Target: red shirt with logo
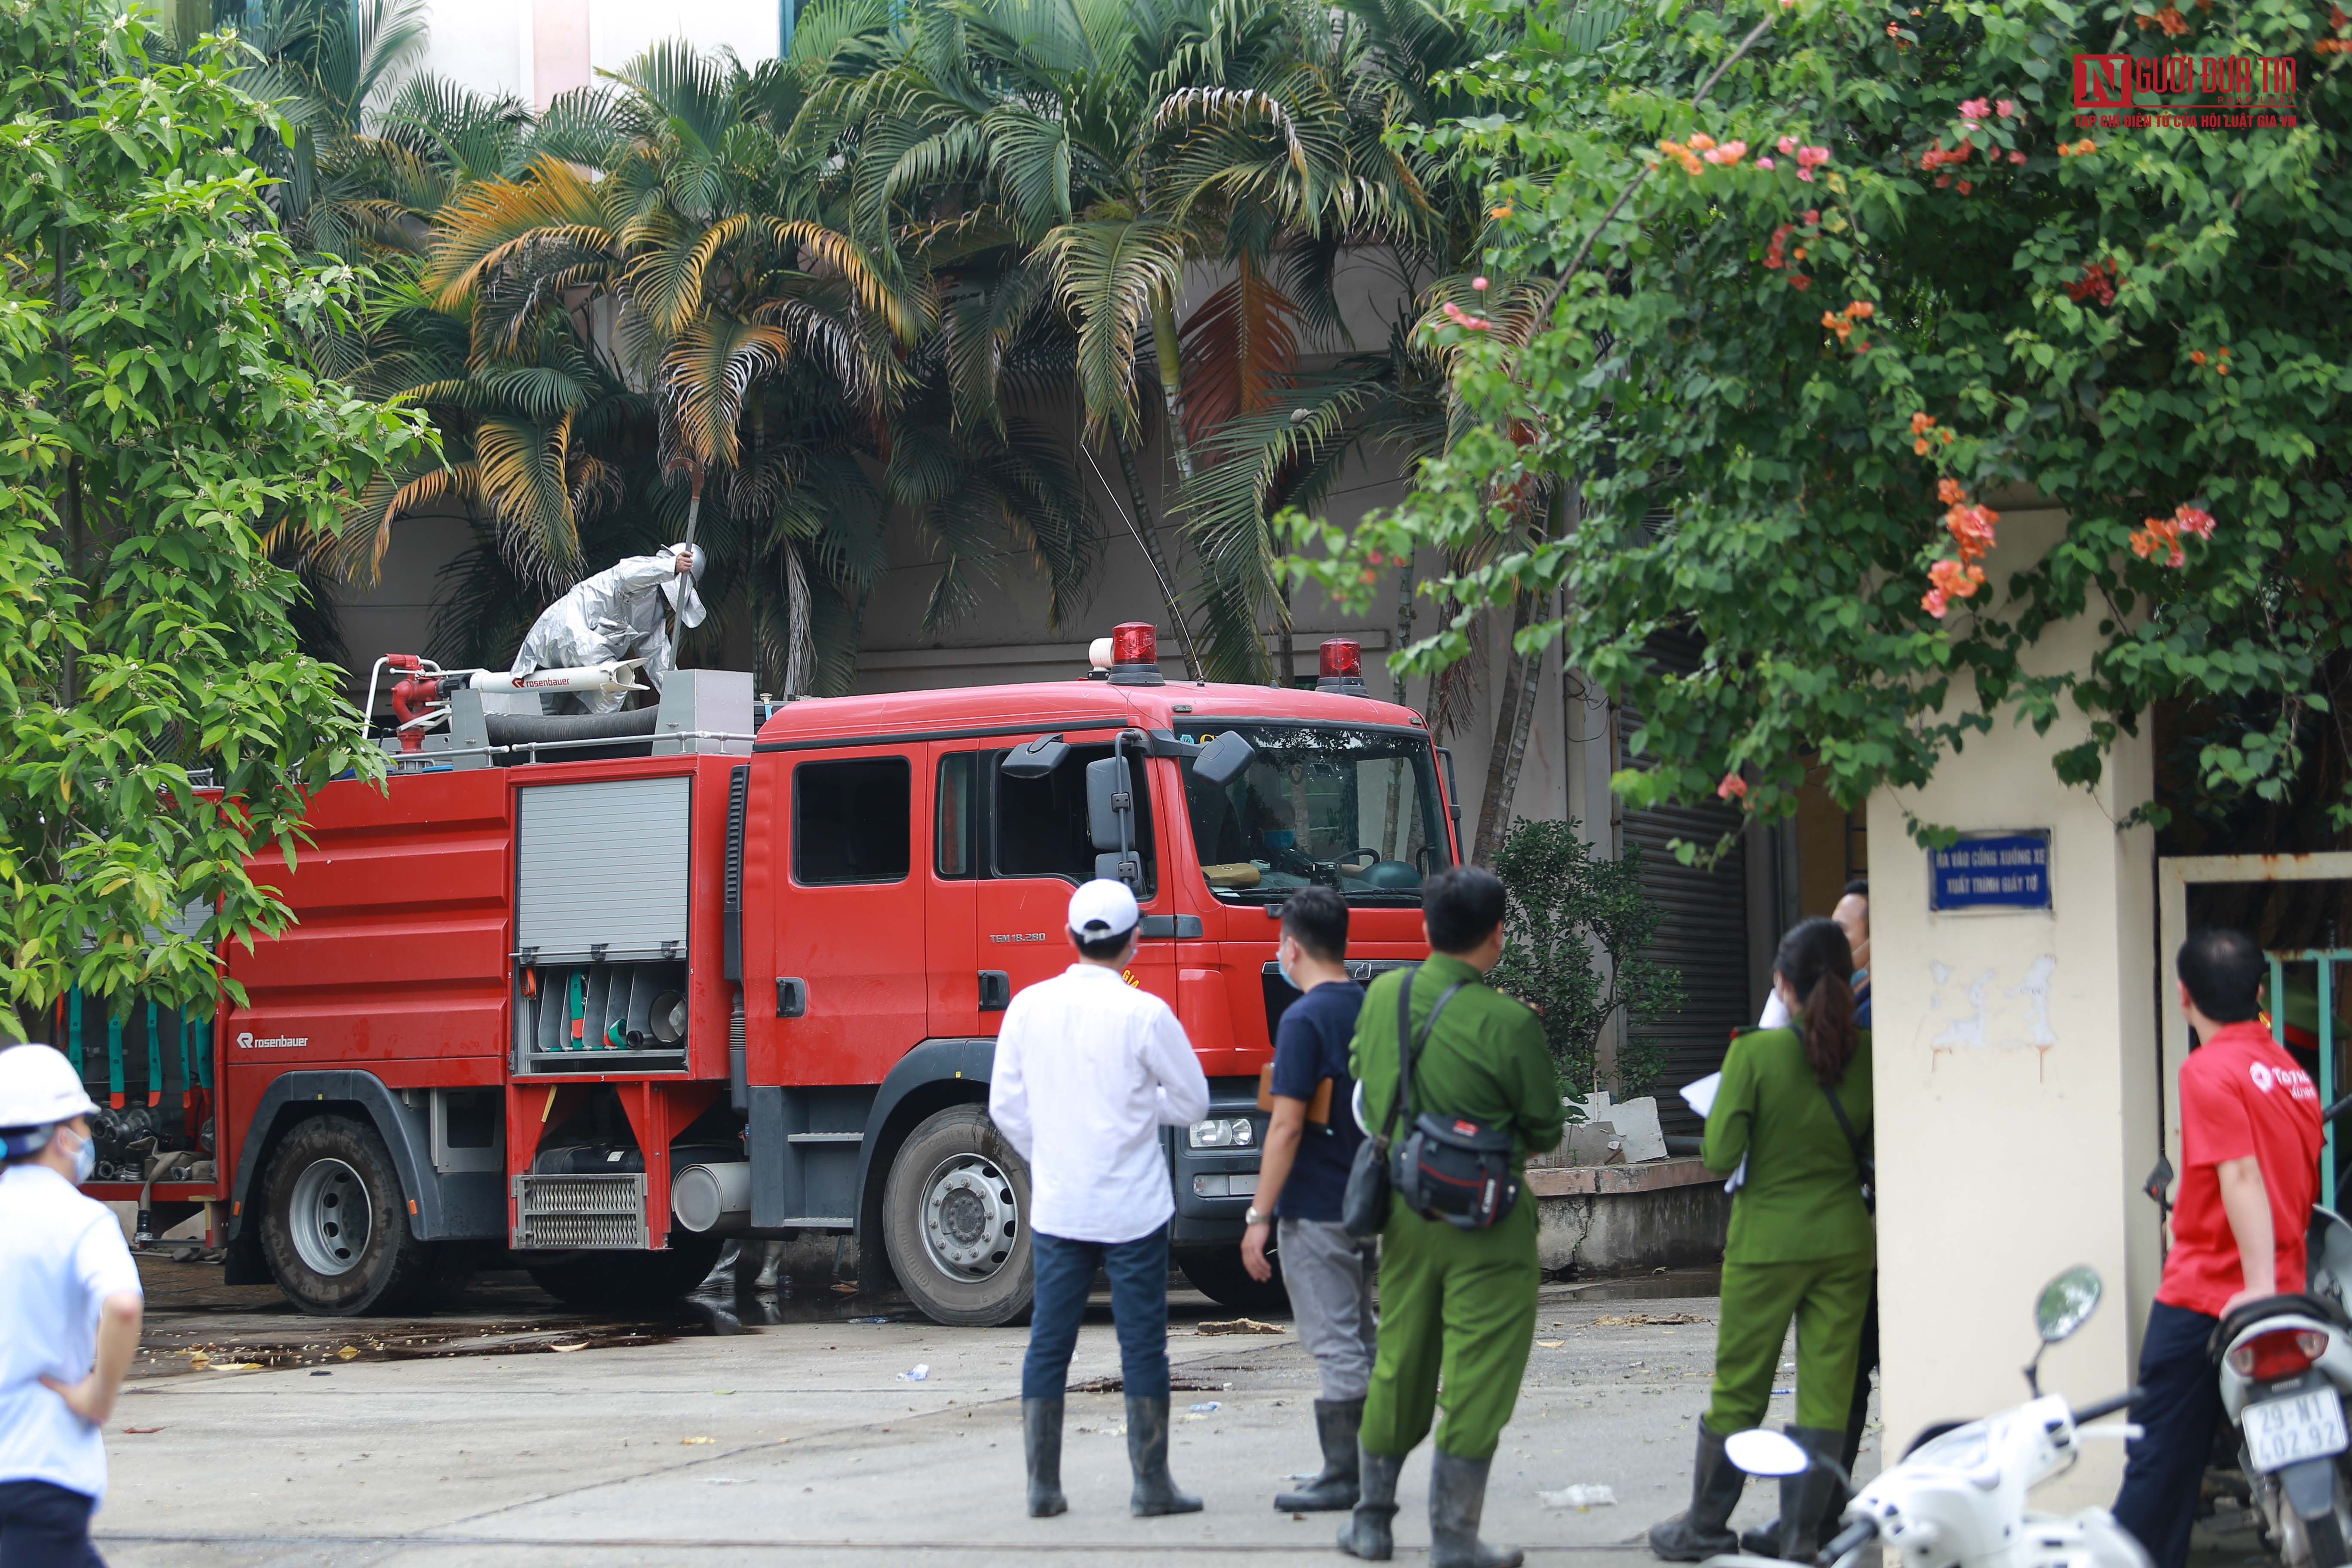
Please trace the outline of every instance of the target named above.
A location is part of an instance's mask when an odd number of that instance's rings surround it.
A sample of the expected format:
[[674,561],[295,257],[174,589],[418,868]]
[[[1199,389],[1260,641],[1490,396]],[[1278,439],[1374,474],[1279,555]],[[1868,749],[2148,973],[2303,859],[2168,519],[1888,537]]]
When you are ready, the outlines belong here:
[[2258,1022],[2226,1024],[2188,1057],[2179,1081],[2184,1168],[2172,1216],[2172,1240],[2157,1300],[2189,1310],[2219,1316],[2229,1299],[2244,1288],[2238,1245],[2221,1202],[2218,1164],[2250,1156],[2256,1158],[2272,1209],[2277,1291],[2291,1294],[2305,1288],[2305,1231],[2315,1195],[2322,1129],[2319,1092],[2310,1078]]

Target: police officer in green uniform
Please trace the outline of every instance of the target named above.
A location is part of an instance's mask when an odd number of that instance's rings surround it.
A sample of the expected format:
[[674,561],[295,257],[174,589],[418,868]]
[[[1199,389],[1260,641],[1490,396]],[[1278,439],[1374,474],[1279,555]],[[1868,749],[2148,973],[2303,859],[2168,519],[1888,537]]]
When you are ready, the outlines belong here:
[[[1749,1032],[1733,1040],[1706,1125],[1702,1157],[1719,1174],[1742,1170],[1725,1249],[1717,1367],[1711,1402],[1700,1424],[1692,1502],[1687,1512],[1650,1530],[1653,1552],[1667,1561],[1692,1562],[1740,1548],[1726,1522],[1740,1498],[1744,1477],[1725,1457],[1725,1437],[1761,1423],[1790,1318],[1798,1322],[1797,1410],[1789,1434],[1818,1461],[1840,1458],[1874,1258],[1874,1225],[1862,1194],[1855,1142],[1868,1138],[1873,1094],[1869,1032],[1855,1024],[1852,954],[1844,931],[1828,919],[1811,919],[1788,932],[1776,955],[1774,984],[1792,1015],[1791,1027]],[[1809,1563],[1817,1552],[1820,1523],[1837,1479],[1819,1463],[1782,1483],[1779,1556]]]
[[[1535,1204],[1524,1195],[1506,1216],[1483,1232],[1415,1215],[1394,1198],[1381,1243],[1378,1348],[1360,1436],[1360,1500],[1338,1544],[1349,1555],[1383,1562],[1391,1556],[1396,1487],[1404,1457],[1429,1433],[1442,1372],[1445,1409],[1438,1428],[1430,1482],[1432,1562],[1438,1568],[1507,1568],[1523,1561],[1520,1552],[1496,1552],[1476,1539],[1491,1460],[1516,1401],[1531,1343],[1539,1283]],[[1423,895],[1424,927],[1433,954],[1416,970],[1384,974],[1373,982],[1359,1016],[1351,1056],[1367,1129],[1383,1127],[1399,1083],[1398,987],[1411,984],[1410,1017],[1417,1040],[1442,996],[1454,992],[1415,1050],[1411,1106],[1399,1116],[1400,1132],[1420,1110],[1437,1110],[1515,1131],[1514,1168],[1559,1142],[1565,1119],[1558,1081],[1540,1024],[1527,1007],[1485,986],[1483,977],[1501,957],[1506,897],[1501,882],[1484,869],[1462,867],[1433,877]]]

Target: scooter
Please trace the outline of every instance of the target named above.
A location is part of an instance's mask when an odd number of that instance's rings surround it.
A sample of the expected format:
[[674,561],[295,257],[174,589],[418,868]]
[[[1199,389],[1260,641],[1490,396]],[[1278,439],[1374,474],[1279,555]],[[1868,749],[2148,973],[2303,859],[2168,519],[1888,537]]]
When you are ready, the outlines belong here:
[[[2145,1549],[2102,1508],[2093,1507],[2063,1518],[2027,1511],[2029,1489],[2074,1465],[2082,1440],[2136,1436],[2138,1429],[2124,1424],[2091,1427],[2087,1423],[2126,1409],[2140,1392],[2137,1389],[2074,1409],[2061,1395],[2043,1395],[2037,1385],[2041,1353],[2077,1331],[2095,1311],[2104,1289],[2097,1272],[2081,1266],[2056,1276],[2042,1291],[2035,1315],[2042,1345],[2023,1373],[2035,1397],[2021,1406],[1972,1422],[1927,1429],[1897,1462],[1853,1496],[1843,1516],[1843,1529],[1822,1549],[1819,1561],[1834,1568],[1853,1568],[1881,1546],[1894,1548],[1906,1568],[2151,1568]],[[1797,1476],[1820,1460],[1780,1433],[1753,1428],[1727,1438],[1725,1452],[1733,1464],[1751,1476]],[[1738,1553],[1711,1558],[1706,1568],[1788,1568],[1773,1559]]]
[[2342,1568],[2352,1560],[2352,1497],[2345,1395],[2352,1387],[2352,1314],[2347,1314],[2347,1293],[2352,1293],[2352,1226],[2330,1209],[2314,1209],[2307,1238],[2306,1292],[2248,1301],[2223,1318],[2211,1339],[2224,1410],[2242,1436],[2240,1464],[2269,1536],[2285,1568]]

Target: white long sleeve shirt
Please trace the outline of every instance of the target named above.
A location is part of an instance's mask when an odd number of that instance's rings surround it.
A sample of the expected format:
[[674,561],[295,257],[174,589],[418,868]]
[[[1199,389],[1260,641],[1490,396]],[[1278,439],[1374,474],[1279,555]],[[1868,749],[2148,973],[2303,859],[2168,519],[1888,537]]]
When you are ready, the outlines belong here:
[[1027,988],[1013,998],[1000,1029],[992,1071],[989,1114],[1000,1132],[1030,1165],[1033,1229],[1062,1239],[1112,1244],[1141,1238],[1174,1215],[1170,1173],[1156,1130],[1161,1125],[1188,1126],[1206,1115],[1208,1084],[1188,1038],[1166,1003],[1101,965],[1075,963],[1064,973]]

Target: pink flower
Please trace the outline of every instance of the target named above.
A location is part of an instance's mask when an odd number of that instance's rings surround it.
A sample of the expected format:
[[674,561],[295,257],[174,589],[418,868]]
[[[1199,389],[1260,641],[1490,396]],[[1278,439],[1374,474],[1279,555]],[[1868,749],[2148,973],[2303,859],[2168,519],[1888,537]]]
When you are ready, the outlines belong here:
[[2175,520],[2181,532],[2203,539],[2210,539],[2216,526],[2215,519],[2209,513],[2198,508],[2184,504],[2176,510]]
[[1735,163],[1748,152],[1748,144],[1737,140],[1725,142],[1703,153],[1706,162],[1720,165]]
[[1817,226],[1820,221],[1820,216],[1819,209],[1806,209],[1802,215],[1802,221],[1809,226]]
[[1934,617],[1939,620],[1945,617],[1948,608],[1948,595],[1942,589],[1932,589],[1920,599],[1921,606]]
[[1775,160],[1769,156],[1759,156],[1756,161],[1754,166],[1758,169],[1769,172],[1776,167]]
[[1726,773],[1718,785],[1717,793],[1720,800],[1745,799],[1748,793],[1748,786],[1735,770]]
[[1802,146],[1798,149],[1795,155],[1801,165],[1816,166],[1829,163],[1831,159],[1831,151],[1824,146]]
[[2010,162],[2013,164],[2022,164],[2027,161],[2026,154],[2021,151],[2012,150],[2008,155]]
[[2014,100],[2003,99],[1996,101],[1995,110],[1999,116],[2005,119],[2016,116],[2019,110]]
[[1798,177],[1801,181],[1811,182],[1813,177],[1812,170],[1809,167],[1801,167],[1798,172]]
[[1992,111],[1989,100],[1979,98],[1962,101],[1958,107],[1958,111],[1963,118],[1972,121],[1979,121],[1988,117]]
[[1475,289],[1483,291],[1489,287],[1489,279],[1483,276],[1473,278],[1472,286]]
[[1793,136],[1782,135],[1776,144],[1779,152],[1785,155],[1794,153],[1797,150],[1797,143]]

